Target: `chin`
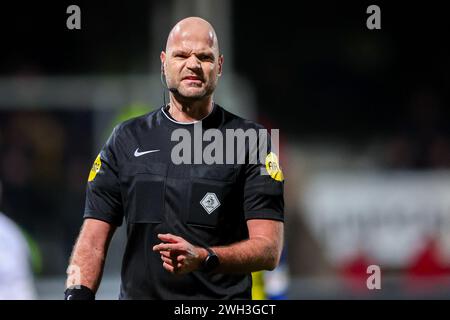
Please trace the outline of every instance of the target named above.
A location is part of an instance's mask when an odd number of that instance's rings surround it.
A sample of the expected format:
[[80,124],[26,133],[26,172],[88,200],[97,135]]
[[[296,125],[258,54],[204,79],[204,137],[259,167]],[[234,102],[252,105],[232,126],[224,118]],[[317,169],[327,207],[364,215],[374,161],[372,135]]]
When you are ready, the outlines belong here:
[[180,92],[181,95],[186,98],[191,99],[203,98],[205,95],[205,90],[197,91],[198,90],[193,91],[189,90],[184,90]]

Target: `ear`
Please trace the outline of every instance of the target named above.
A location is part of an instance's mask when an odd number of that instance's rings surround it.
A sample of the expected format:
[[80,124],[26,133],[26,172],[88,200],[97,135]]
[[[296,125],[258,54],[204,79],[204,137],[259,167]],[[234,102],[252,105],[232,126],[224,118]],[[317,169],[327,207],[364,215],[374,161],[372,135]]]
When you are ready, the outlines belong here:
[[165,69],[164,67],[166,59],[166,53],[163,51],[162,50],[160,55],[161,65],[161,73],[165,73]]
[[223,75],[222,74],[222,68],[224,60],[224,59],[223,55],[220,55],[218,59],[219,70],[218,75],[219,76]]

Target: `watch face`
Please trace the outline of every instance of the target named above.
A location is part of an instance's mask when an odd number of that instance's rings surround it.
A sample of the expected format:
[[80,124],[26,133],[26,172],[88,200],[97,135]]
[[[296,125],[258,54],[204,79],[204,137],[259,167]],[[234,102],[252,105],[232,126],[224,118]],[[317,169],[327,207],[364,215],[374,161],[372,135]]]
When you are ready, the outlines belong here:
[[205,265],[204,270],[206,271],[210,271],[216,268],[219,264],[219,260],[217,255],[215,254],[209,254],[205,261]]

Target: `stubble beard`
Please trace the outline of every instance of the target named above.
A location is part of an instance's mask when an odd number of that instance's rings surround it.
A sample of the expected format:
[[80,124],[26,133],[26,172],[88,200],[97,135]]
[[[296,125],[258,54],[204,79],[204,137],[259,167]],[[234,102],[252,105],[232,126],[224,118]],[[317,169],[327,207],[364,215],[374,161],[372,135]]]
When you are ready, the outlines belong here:
[[211,96],[215,89],[215,85],[214,84],[210,84],[210,85],[206,87],[202,90],[194,93],[189,93],[182,89],[180,91],[179,87],[175,92],[173,92],[176,98],[181,101],[184,102],[190,103],[203,100],[210,96]]

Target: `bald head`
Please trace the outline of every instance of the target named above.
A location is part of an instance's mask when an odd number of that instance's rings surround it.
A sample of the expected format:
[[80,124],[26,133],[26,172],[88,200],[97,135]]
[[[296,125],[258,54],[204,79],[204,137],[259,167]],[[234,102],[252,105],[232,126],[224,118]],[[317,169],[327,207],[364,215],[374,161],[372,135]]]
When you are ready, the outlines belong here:
[[202,101],[206,102],[210,101],[217,84],[218,79],[222,72],[223,57],[219,53],[219,48],[217,36],[211,24],[203,19],[196,17],[189,17],[178,22],[171,31],[167,39],[166,50],[161,52],[161,71],[166,77],[166,83],[171,93],[171,97],[179,100],[190,101]]
[[166,52],[169,52],[174,44],[178,44],[189,41],[196,41],[208,45],[214,52],[217,56],[219,53],[219,46],[217,36],[215,31],[211,24],[207,21],[201,18],[197,17],[188,17],[178,22],[172,29],[169,34],[166,45]]

